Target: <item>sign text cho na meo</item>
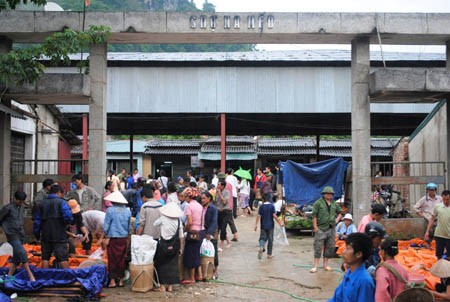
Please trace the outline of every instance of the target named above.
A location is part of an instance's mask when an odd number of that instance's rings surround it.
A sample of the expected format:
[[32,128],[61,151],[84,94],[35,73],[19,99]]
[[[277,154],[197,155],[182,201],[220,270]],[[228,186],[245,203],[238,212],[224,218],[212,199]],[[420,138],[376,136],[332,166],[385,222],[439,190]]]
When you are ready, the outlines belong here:
[[222,16],[214,15],[207,15],[203,14],[199,15],[191,15],[189,19],[189,25],[191,29],[198,29],[196,28],[214,30],[220,26],[226,29],[241,29],[242,26],[245,26],[249,29],[262,29],[266,28],[270,29],[274,28],[274,22],[275,20],[273,15],[267,15],[264,13],[257,15],[226,15]]

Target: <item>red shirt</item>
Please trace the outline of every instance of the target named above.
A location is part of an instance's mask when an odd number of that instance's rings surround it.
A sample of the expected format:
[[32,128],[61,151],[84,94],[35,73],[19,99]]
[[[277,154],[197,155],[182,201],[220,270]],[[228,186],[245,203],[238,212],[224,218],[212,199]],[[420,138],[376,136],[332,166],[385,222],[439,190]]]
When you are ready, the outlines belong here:
[[261,188],[262,184],[266,181],[266,176],[263,174],[259,175],[256,175],[255,180],[254,188],[255,190],[259,188]]
[[[380,302],[391,302],[395,296],[396,296],[405,289],[404,287],[404,283],[393,275],[387,268],[380,266],[376,271],[376,280],[375,301]],[[405,280],[408,280],[408,274],[404,268],[395,260],[386,260],[385,262],[391,266],[394,267]]]

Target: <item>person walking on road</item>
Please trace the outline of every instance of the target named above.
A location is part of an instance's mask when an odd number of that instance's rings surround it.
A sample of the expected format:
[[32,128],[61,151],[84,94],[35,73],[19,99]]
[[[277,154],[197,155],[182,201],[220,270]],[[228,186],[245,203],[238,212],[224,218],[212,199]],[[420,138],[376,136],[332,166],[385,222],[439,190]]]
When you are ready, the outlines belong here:
[[269,201],[270,195],[268,194],[263,194],[263,204],[259,207],[258,212],[255,223],[254,231],[257,231],[258,224],[260,221],[260,227],[259,248],[257,257],[261,260],[262,255],[265,250],[265,245],[267,241],[267,258],[272,259],[273,240],[274,224],[274,220],[278,223],[281,228],[283,226],[283,222],[277,217],[274,205]]
[[327,186],[322,191],[322,197],[316,201],[313,205],[312,218],[313,216],[313,229],[315,234],[314,241],[314,267],[309,271],[313,273],[317,272],[320,258],[322,254],[322,250],[324,249],[323,256],[323,268],[327,271],[331,271],[331,269],[328,265],[328,259],[334,257],[335,247],[335,225],[341,220],[342,214],[342,208],[333,200],[334,192],[333,187]]

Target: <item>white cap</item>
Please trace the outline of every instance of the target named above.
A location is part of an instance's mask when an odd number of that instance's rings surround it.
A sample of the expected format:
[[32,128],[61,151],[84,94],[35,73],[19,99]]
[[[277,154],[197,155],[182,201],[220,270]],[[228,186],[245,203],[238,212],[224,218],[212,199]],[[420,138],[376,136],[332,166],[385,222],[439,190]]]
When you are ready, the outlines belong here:
[[353,220],[352,215],[353,214],[348,213],[346,214],[345,215],[343,219],[345,219],[343,220],[348,219],[352,221]]

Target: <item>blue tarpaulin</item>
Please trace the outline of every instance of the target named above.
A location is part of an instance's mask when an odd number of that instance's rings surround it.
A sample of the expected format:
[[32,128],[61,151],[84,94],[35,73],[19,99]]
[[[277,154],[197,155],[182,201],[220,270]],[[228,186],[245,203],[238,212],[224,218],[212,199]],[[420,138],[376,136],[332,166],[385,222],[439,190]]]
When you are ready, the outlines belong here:
[[309,164],[300,164],[292,161],[280,162],[280,165],[283,172],[283,177],[285,193],[285,198],[287,202],[295,203],[301,205],[308,205],[313,203],[320,198],[322,189],[326,186],[332,186],[335,192],[334,199],[340,199],[343,192],[343,186],[344,176],[348,166],[348,163],[341,158],[337,158]]
[[[25,270],[21,269],[15,275],[13,280],[1,283],[1,289],[6,291],[17,292],[16,293],[37,291],[44,287],[56,287],[71,284],[75,282],[79,282],[85,291],[87,297],[92,297],[100,293],[107,280],[107,273],[106,266],[99,265],[86,268],[78,269],[41,269],[31,268],[37,281],[30,282]],[[8,273],[8,268],[0,268],[0,275],[4,275]]]

